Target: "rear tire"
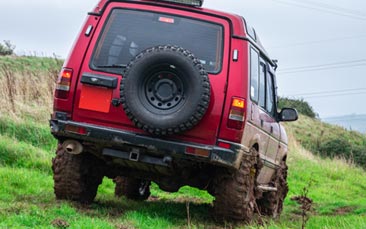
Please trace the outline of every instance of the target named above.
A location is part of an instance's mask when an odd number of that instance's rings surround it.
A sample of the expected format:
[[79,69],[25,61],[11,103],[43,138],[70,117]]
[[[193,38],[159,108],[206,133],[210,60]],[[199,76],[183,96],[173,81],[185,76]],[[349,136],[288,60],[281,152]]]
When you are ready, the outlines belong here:
[[52,161],[52,166],[54,182],[54,192],[57,199],[71,200],[83,203],[89,203],[93,201],[96,195],[99,184],[101,184],[103,177],[103,173],[101,170],[99,159],[93,155],[86,152],[78,155],[73,155],[65,152],[59,143],[56,153],[56,157]]
[[258,172],[257,167],[258,154],[256,150],[252,148],[251,155],[244,155],[239,170],[232,174],[218,175],[214,182],[214,191],[215,195],[214,206],[214,214],[216,219],[220,221],[230,220],[231,221],[241,221],[250,222],[253,218],[255,203],[255,188],[256,184],[255,180]]
[[288,168],[285,161],[282,161],[280,167],[277,171],[272,179],[272,182],[277,189],[277,192],[269,192],[263,193],[263,197],[257,201],[258,208],[262,215],[269,216],[274,218],[278,218],[280,215],[283,209],[283,205],[284,199],[285,199],[288,192],[287,175],[287,170]]
[[147,181],[139,179],[125,177],[121,177],[119,176],[114,179],[115,184],[116,182],[115,191],[115,195],[118,197],[124,196],[129,199],[140,201],[147,200],[150,195],[150,181]]

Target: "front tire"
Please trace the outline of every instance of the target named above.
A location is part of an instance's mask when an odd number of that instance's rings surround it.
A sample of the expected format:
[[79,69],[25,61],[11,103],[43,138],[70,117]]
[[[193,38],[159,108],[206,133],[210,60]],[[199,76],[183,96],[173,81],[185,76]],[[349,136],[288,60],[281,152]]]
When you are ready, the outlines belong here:
[[99,184],[101,184],[103,177],[100,164],[99,159],[91,154],[84,152],[78,155],[74,155],[67,153],[59,143],[56,153],[56,157],[52,161],[52,166],[54,182],[54,192],[57,199],[63,200],[71,200],[83,203],[89,203],[93,201],[96,195]]
[[262,215],[269,216],[274,218],[278,218],[280,215],[283,209],[283,205],[284,199],[285,199],[288,192],[287,175],[287,170],[288,168],[285,161],[282,161],[280,167],[277,171],[272,179],[272,182],[277,189],[277,192],[269,192],[263,193],[263,197],[257,201],[258,208]]

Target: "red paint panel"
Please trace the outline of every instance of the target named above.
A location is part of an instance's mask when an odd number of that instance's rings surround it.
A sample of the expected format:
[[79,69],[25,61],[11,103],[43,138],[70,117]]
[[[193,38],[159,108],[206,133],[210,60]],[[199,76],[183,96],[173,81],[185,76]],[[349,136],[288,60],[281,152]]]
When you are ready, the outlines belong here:
[[81,91],[81,95],[79,104],[79,108],[82,109],[91,110],[100,112],[109,113],[111,102],[113,90],[101,87],[97,87],[93,86],[83,85]]

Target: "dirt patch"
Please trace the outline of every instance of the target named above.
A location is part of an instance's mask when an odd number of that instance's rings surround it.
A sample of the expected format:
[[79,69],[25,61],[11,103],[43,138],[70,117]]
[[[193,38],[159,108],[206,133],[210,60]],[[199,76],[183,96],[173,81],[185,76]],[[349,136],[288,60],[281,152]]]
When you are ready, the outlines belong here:
[[345,215],[354,211],[355,209],[355,207],[347,206],[343,206],[345,207],[340,207],[334,210],[333,215]]
[[54,219],[51,223],[54,227],[59,228],[68,228],[70,226],[68,222],[62,219],[58,218]]
[[[95,201],[93,204],[88,204],[74,203],[73,206],[81,213],[86,215],[90,217],[99,217],[101,214],[109,218],[117,218],[124,214],[125,210],[126,210],[122,205],[117,202],[110,201],[102,202]],[[103,211],[103,213],[100,212]]]
[[173,199],[163,199],[157,196],[150,196],[148,199],[149,202],[155,202],[162,201],[176,203],[188,203],[186,202],[197,204],[203,204],[206,202],[203,199],[194,197],[186,197],[188,196],[177,197]]

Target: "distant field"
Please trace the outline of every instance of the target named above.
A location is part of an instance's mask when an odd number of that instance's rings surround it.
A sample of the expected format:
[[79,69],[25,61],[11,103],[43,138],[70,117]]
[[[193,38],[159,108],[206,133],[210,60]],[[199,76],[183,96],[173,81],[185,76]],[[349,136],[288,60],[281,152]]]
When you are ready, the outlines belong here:
[[[306,228],[366,228],[366,172],[349,160],[322,158],[311,153],[304,148],[310,149],[310,144],[318,144],[312,140],[317,138],[320,124],[323,129],[323,136],[332,135],[342,137],[359,144],[363,144],[363,136],[323,124],[318,121],[301,116],[299,122],[286,125],[290,138],[290,150],[288,158],[289,171],[288,178],[290,190],[285,201],[284,212],[279,220],[263,219],[263,225],[224,225],[215,223],[211,216],[213,198],[206,192],[187,187],[182,188],[178,193],[170,194],[159,190],[156,185],[153,185],[151,198],[144,202],[129,201],[123,198],[115,198],[113,194],[114,186],[111,180],[105,179],[99,188],[96,200],[92,205],[86,206],[64,201],[56,201],[53,192],[53,184],[51,168],[51,160],[54,155],[56,142],[50,134],[47,122],[52,105],[50,88],[53,88],[52,74],[46,69],[35,70],[32,80],[39,80],[37,86],[41,95],[30,100],[33,91],[26,92],[17,89],[22,85],[22,77],[28,79],[29,75],[25,75],[26,70],[13,69],[12,73],[18,78],[14,81],[16,92],[14,99],[14,107],[6,101],[7,97],[1,97],[3,105],[0,110],[0,228],[78,228],[116,228],[120,229],[139,228],[277,228],[301,228],[301,217],[299,205],[290,199],[301,194],[304,187],[309,189],[308,197],[313,200],[313,208]],[[0,84],[0,91],[4,91],[9,95],[6,84]],[[1,69],[4,60],[0,58],[0,83],[2,78]],[[191,221],[187,222],[187,212],[188,208]],[[17,59],[12,66],[18,66]]]

